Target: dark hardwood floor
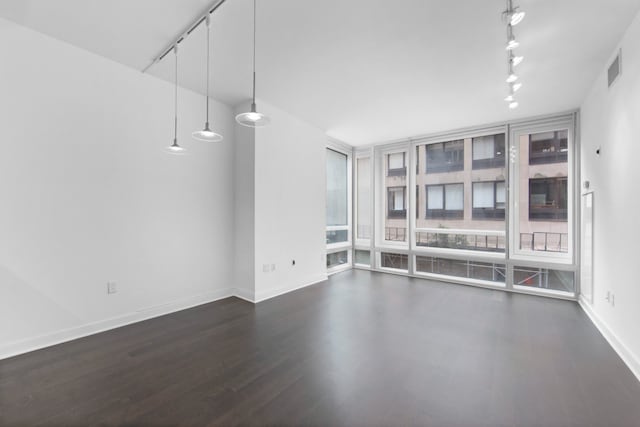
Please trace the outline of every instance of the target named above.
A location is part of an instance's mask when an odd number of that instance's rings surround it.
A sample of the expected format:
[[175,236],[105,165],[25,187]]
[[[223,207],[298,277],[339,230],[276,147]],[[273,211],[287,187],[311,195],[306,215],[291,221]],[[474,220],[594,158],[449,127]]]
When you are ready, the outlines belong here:
[[0,424],[4,426],[39,425],[217,426],[240,425],[397,426],[640,426],[640,384],[575,303],[361,271],[349,271],[332,277],[329,281],[253,305],[235,297],[1,361],[0,366]]

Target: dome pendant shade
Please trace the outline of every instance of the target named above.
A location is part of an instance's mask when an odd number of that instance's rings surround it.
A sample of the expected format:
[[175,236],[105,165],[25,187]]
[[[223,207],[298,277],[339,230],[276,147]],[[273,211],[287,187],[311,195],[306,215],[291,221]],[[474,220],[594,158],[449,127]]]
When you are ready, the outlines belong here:
[[211,27],[211,23],[210,16],[207,14],[206,21],[207,32],[206,35],[207,39],[206,46],[206,122],[203,130],[192,132],[192,138],[198,141],[205,142],[222,142],[223,136],[211,130],[209,124],[209,94],[210,72],[210,41],[211,37],[210,33]]
[[236,120],[238,124],[249,127],[260,127],[268,125],[270,121],[269,117],[262,113],[256,112],[256,104],[252,103],[250,112],[241,113],[236,116]]
[[182,147],[178,145],[177,139],[174,139],[173,144],[165,148],[165,151],[170,154],[177,155],[182,155],[186,153],[186,150]]
[[252,61],[253,71],[252,94],[252,100],[251,109],[249,112],[238,114],[236,117],[236,122],[241,125],[248,127],[262,127],[268,125],[270,121],[269,117],[262,113],[256,112],[256,64],[256,12],[256,0],[253,0],[253,57]]
[[192,132],[192,137],[196,140],[204,142],[220,142],[223,140],[223,136],[212,131],[209,127],[209,123],[207,122],[204,129],[199,131]]

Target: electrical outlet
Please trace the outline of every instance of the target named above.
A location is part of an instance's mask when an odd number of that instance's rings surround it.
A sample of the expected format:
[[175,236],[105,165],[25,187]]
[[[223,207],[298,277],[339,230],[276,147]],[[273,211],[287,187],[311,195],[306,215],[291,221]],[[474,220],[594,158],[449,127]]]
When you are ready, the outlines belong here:
[[116,282],[107,282],[107,294],[113,294],[117,292],[117,286]]
[[270,272],[270,265],[268,264],[263,264],[263,272]]
[[271,264],[271,269],[269,270],[274,271],[275,271],[276,267],[276,264]]

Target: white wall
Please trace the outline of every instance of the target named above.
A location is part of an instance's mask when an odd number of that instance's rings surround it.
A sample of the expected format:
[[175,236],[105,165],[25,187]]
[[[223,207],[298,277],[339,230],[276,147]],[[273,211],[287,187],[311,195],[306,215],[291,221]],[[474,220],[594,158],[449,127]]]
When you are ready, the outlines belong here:
[[[235,133],[234,160],[234,207],[235,211],[234,234],[235,255],[234,260],[234,269],[235,291],[236,295],[250,301],[255,301],[255,276],[254,272],[255,256],[255,129],[237,125]],[[241,105],[236,108],[235,114],[247,111],[248,105]]]
[[[593,306],[583,300],[582,305],[639,378],[640,374],[640,273],[638,267],[638,255],[640,251],[640,228],[637,217],[640,207],[640,199],[638,195],[640,147],[640,15],[637,15],[620,44],[622,51],[622,73],[616,83],[608,90],[606,69],[609,64],[603,64],[603,68],[581,108],[581,169],[582,181],[589,180],[594,194],[594,291]],[[605,300],[607,291],[615,294],[615,306]],[[596,155],[596,147],[601,147],[601,156]]]
[[[324,132],[265,102],[258,102],[258,109],[271,117],[271,125],[256,130],[255,142],[255,297],[257,301],[326,279],[326,250],[325,235],[326,213],[325,205],[326,179],[325,153],[327,138]],[[264,264],[274,266],[276,270],[264,272]]]
[[[172,142],[173,89],[170,84],[4,20],[0,20],[0,49],[3,55],[0,70],[0,304],[0,357],[228,295],[232,292],[234,199],[232,185],[234,125],[232,109],[214,101],[212,108],[214,128],[226,137],[220,146],[190,141],[190,132],[203,126],[204,97],[181,89],[179,140],[192,151],[188,157],[167,156],[161,149]],[[107,296],[106,281],[117,281],[118,293]]]
[[[236,295],[257,302],[326,279],[325,246],[325,203],[326,181],[325,149],[327,142],[324,132],[265,102],[258,101],[258,110],[267,114],[271,119],[270,126],[253,129],[239,127],[236,134],[235,163],[237,180],[235,184],[236,202],[236,223],[235,230],[236,250]],[[236,107],[236,113],[247,111],[248,104]],[[253,174],[244,174],[249,169],[253,170]]]

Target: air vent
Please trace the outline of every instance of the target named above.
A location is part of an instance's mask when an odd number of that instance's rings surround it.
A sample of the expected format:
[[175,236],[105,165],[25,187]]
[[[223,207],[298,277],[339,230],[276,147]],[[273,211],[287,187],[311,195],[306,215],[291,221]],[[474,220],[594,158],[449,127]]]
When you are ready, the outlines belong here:
[[610,88],[617,79],[620,74],[621,70],[621,50],[611,64],[608,69],[608,85]]

